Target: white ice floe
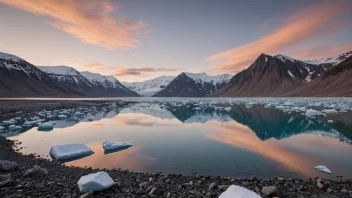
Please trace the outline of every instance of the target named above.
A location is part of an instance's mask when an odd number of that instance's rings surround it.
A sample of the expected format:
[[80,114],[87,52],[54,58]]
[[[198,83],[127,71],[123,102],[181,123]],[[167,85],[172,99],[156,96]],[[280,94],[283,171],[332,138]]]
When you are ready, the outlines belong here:
[[229,111],[231,111],[231,107],[228,107],[224,108],[224,110]]
[[330,174],[332,174],[332,172],[325,166],[321,165],[317,166],[316,165],[315,170],[325,173]]
[[319,111],[312,109],[310,109],[306,111],[306,115],[309,116],[323,115],[325,114],[320,111]]
[[91,191],[102,191],[107,189],[111,187],[114,183],[113,179],[107,173],[103,171],[99,171],[101,172],[94,173],[84,176],[83,175],[77,183],[79,187],[81,193],[85,193]]
[[52,130],[54,127],[52,123],[42,123],[38,125],[38,131],[45,130]]
[[1,123],[6,124],[15,124],[16,122],[16,120],[12,119],[8,120],[5,120]]
[[103,148],[106,150],[112,150],[116,149],[125,148],[133,146],[134,145],[128,142],[116,142],[104,141],[103,144]]
[[329,120],[326,122],[330,123],[333,123],[333,120]]
[[18,130],[23,128],[21,126],[11,125],[9,127],[10,130]]
[[58,115],[58,117],[64,119],[62,118],[67,118],[67,116],[65,115]]
[[67,160],[71,159],[85,156],[90,155],[94,153],[91,149],[83,144],[68,144],[64,145],[60,145],[51,147],[50,152],[49,152],[51,156],[57,160]]
[[254,192],[243,187],[235,185],[231,185],[228,189],[219,196],[219,198],[261,198],[261,196],[260,196]]

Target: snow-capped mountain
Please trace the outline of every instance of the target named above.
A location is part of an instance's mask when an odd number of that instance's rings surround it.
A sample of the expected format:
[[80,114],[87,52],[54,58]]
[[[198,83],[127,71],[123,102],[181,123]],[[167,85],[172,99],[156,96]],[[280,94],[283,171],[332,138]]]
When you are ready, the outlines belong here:
[[82,97],[83,93],[69,87],[57,83],[47,74],[33,65],[29,63],[23,59],[13,55],[0,52],[0,97],[66,97]]
[[310,64],[322,65],[323,64],[332,64],[334,66],[342,62],[352,55],[352,51],[351,51],[338,55],[332,57],[324,58],[317,60],[303,60],[303,62]]
[[174,79],[175,79],[175,76],[161,76],[159,77],[141,82],[131,82],[133,83],[127,82],[120,82],[128,88],[136,92],[141,95],[146,96],[152,96],[164,88]]
[[186,73],[184,72],[179,75],[173,80],[163,89],[155,94],[154,96],[159,97],[202,97],[214,93],[220,89],[227,84],[230,80],[232,76],[226,74],[217,76],[210,76],[205,73]]

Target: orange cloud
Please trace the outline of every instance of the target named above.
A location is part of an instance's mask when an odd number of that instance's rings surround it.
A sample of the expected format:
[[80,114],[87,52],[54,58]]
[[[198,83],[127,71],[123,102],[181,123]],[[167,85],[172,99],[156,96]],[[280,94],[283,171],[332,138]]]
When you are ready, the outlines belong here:
[[338,55],[352,50],[352,44],[347,44],[343,45],[336,45],[334,46],[328,45],[314,46],[302,49],[299,49],[288,52],[289,55],[290,53],[290,56],[303,60],[307,59],[311,59],[314,60],[327,57],[334,55]]
[[73,0],[37,0],[33,1],[23,0],[0,0],[3,3],[15,8],[20,9],[39,15],[47,16],[55,20],[50,24],[78,38],[85,43],[97,45],[109,49],[126,49],[135,47],[140,44],[136,37],[138,33],[143,33],[147,32],[146,24],[142,21],[136,21],[132,22],[122,18],[118,19],[111,18],[109,14],[116,10],[116,6],[109,0]]
[[298,11],[284,20],[281,27],[251,43],[228,50],[208,57],[207,60],[226,61],[223,63],[215,66],[211,69],[216,72],[238,72],[248,67],[261,53],[276,54],[285,49],[309,40],[320,39],[330,36],[346,28],[351,27],[346,22],[342,22],[337,19],[340,15],[350,11],[352,7],[351,2],[337,1],[332,2],[330,1],[324,1],[305,8]]
[[115,76],[144,76],[148,73],[163,72],[177,71],[181,69],[175,68],[154,68],[150,67],[136,68],[115,67],[112,75]]
[[85,67],[99,69],[103,68],[104,64],[102,63],[97,62],[93,63],[89,63],[84,65]]

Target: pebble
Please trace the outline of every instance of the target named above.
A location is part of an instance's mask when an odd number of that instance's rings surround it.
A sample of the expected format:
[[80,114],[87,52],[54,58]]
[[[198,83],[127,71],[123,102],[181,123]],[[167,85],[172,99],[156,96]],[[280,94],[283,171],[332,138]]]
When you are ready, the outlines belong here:
[[267,187],[263,187],[261,192],[265,195],[267,196],[272,195],[276,193],[277,189],[275,186],[269,186]]

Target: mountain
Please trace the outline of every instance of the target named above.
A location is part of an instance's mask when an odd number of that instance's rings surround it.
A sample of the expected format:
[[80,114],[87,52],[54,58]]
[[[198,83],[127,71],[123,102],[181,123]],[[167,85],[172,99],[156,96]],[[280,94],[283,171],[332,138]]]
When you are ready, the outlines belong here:
[[179,75],[172,81],[163,89],[154,95],[156,97],[202,97],[214,93],[219,90],[227,84],[231,78],[231,76],[226,74],[217,76],[209,76],[205,73],[186,73],[184,72]]
[[89,97],[105,97],[134,96],[138,96],[138,94],[128,89],[121,84],[118,80],[111,76],[101,76],[103,75],[87,72],[79,72],[72,67],[64,66],[38,66],[38,68],[47,73],[57,84],[61,84],[81,92],[85,95]]
[[0,97],[81,97],[85,95],[81,92],[76,90],[57,83],[47,74],[35,66],[20,58],[16,56],[0,52]]
[[305,62],[309,64],[312,64],[321,65],[325,66],[330,64],[330,65],[334,66],[342,62],[352,55],[352,51],[350,51],[339,55],[337,55],[333,57],[324,58],[317,60],[306,60],[302,61]]
[[141,95],[146,96],[152,96],[164,88],[174,79],[175,79],[175,76],[161,76],[159,77],[141,82],[131,82],[133,83],[127,82],[121,82],[123,85],[132,90],[136,92]]
[[320,64],[315,63],[310,65],[307,61],[301,61],[281,54],[274,56],[263,54],[261,54],[250,67],[235,75],[225,87],[211,96],[219,96],[230,97],[234,96],[247,97],[258,97],[279,96],[298,89],[302,87],[321,74],[334,66],[334,62],[327,62]]
[[328,70],[308,84],[300,89],[294,92],[286,94],[289,96],[313,96],[336,97],[352,97],[352,56],[348,56],[350,57],[333,67],[332,69]]
[[91,94],[94,96],[103,97],[129,97],[140,96],[135,92],[130,90],[120,83],[115,77],[111,76],[104,76],[100,74],[96,73],[92,73],[87,71],[83,72],[79,72],[92,84],[93,84],[94,90]]

